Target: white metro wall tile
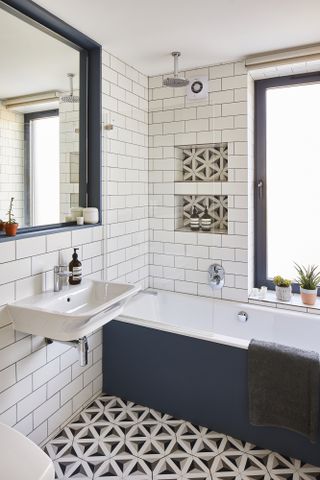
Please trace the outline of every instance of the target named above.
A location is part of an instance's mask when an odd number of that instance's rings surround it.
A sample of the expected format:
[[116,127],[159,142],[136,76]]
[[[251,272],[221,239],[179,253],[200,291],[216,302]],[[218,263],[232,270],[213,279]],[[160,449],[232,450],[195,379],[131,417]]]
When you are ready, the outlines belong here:
[[55,250],[64,249],[68,247],[71,247],[71,232],[63,232],[54,234],[47,236],[47,251],[50,252]]
[[12,386],[0,394],[0,413],[3,413],[13,405],[15,405],[22,399],[32,392],[32,386],[31,377],[26,377],[26,378],[16,383]]
[[[31,274],[31,258],[27,258],[25,259],[17,260],[13,261],[8,264],[4,263],[0,264],[0,285],[1,285],[26,277]],[[0,244],[1,249],[2,244]]]
[[[46,387],[42,385],[42,387],[34,391],[23,399],[17,404],[17,415],[18,421],[25,417],[25,416],[36,409],[39,406],[45,402],[46,398]],[[31,378],[30,376],[26,378]]]
[[0,244],[0,263],[3,263],[11,261],[15,259],[15,254],[16,256],[15,249],[15,241],[9,241],[1,243]]
[[43,234],[43,236],[38,236],[30,238],[19,240],[16,241],[16,257],[17,259],[45,253],[46,249],[46,238]]

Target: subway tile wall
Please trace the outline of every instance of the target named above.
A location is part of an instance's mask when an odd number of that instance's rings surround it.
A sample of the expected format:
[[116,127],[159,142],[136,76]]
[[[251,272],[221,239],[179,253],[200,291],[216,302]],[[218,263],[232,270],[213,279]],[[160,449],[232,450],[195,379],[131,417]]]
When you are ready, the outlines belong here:
[[21,224],[24,220],[23,195],[24,197],[24,118],[23,114],[14,112],[6,109],[0,101],[0,219],[7,220],[6,213],[8,209],[11,195],[15,197],[15,203],[14,210],[17,221]]
[[[0,420],[12,425],[38,443],[42,443],[101,390],[102,360],[101,329],[89,338],[89,365],[84,368],[79,366],[77,353],[75,349],[56,343],[46,346],[42,338],[28,336],[14,331],[5,309],[6,303],[53,288],[53,267],[60,262],[67,263],[71,260],[72,247],[80,246],[79,257],[82,261],[84,277],[102,279],[104,271],[106,279],[139,283],[144,287],[148,287],[148,240],[149,219],[148,202],[148,78],[104,51],[103,56],[103,113],[102,124],[114,123],[113,131],[103,130],[103,226],[95,227],[0,243]],[[67,156],[78,142],[78,135],[74,132],[77,112],[67,108],[62,119],[66,124],[62,132],[68,144],[63,151],[63,161],[68,164]]]
[[103,125],[112,124],[113,130],[103,130],[103,185],[106,233],[106,273],[108,280],[112,280],[139,283],[144,288],[149,286],[149,222],[148,197],[148,78],[103,50],[103,63],[102,67],[103,83]]
[[103,268],[103,231],[101,226],[89,228],[70,231],[0,243],[0,420],[13,426],[39,444],[43,442],[87,402],[101,391],[102,379],[102,367],[101,363],[102,351],[101,329],[89,337],[89,361],[86,367],[79,367],[77,349],[55,342],[47,346],[43,338],[24,334],[14,330],[4,304],[47,290],[53,290],[53,266],[59,264],[67,264],[71,259],[73,247],[79,247],[79,257],[82,262],[85,278],[101,279]]
[[[59,104],[60,138],[60,221],[64,223],[66,215],[70,215],[70,208],[79,206],[79,119],[79,103],[70,103],[62,102],[60,98]],[[75,90],[74,94],[79,96],[79,91]],[[70,92],[64,92],[64,95],[68,95]]]
[[[103,152],[103,226],[0,243],[0,419],[14,426],[37,442],[41,444],[101,389],[101,330],[90,337],[89,367],[79,368],[76,350],[57,344],[46,346],[42,338],[27,336],[14,331],[3,307],[6,303],[53,287],[52,268],[60,261],[70,261],[73,246],[79,246],[85,276],[111,280],[138,283],[144,288],[148,286],[206,296],[212,294],[207,285],[207,267],[214,261],[222,262],[227,272],[223,297],[238,300],[247,300],[248,280],[248,141],[247,98],[248,78],[242,63],[229,63],[186,72],[187,77],[206,73],[209,77],[209,101],[188,104],[184,89],[162,88],[162,76],[148,78],[103,50],[102,81],[103,113],[102,122]],[[174,146],[201,143],[229,142],[229,181],[223,187],[229,202],[229,235],[175,231],[175,193],[184,194],[183,187],[175,185],[175,172],[179,169]],[[113,130],[104,129],[107,124],[113,124]],[[222,193],[219,186],[213,194]],[[196,186],[199,193],[203,187]]]
[[[212,290],[207,286],[207,269],[211,263],[217,262],[222,264],[226,272],[225,288],[214,295],[233,300],[247,301],[248,297],[248,172],[252,170],[248,162],[248,75],[242,62],[222,64],[184,72],[185,77],[208,76],[208,100],[188,101],[185,88],[174,89],[162,86],[163,75],[149,78],[149,169],[150,235],[150,283],[151,287],[198,295],[213,296]],[[175,231],[176,218],[175,201],[175,194],[195,194],[210,195],[223,194],[228,195],[228,234],[213,234]],[[228,142],[229,160],[229,175],[228,182],[203,184],[175,183],[181,166],[175,146],[219,143]]]

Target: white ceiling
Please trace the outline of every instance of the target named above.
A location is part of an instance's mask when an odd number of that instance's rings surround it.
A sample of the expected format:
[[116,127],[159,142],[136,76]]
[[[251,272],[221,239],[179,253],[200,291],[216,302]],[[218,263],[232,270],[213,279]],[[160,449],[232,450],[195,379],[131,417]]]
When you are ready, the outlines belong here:
[[181,50],[183,55],[180,63],[182,69],[191,68],[241,58],[249,54],[319,42],[320,38],[320,0],[154,0],[35,0],[40,4],[103,45],[111,53],[148,75],[154,75],[172,71],[172,60],[169,53],[173,50]]
[[[54,90],[63,91],[69,90],[69,81],[67,77],[67,72],[79,74],[79,54],[76,50],[5,11],[0,8],[0,99]],[[78,75],[74,83],[78,84]]]

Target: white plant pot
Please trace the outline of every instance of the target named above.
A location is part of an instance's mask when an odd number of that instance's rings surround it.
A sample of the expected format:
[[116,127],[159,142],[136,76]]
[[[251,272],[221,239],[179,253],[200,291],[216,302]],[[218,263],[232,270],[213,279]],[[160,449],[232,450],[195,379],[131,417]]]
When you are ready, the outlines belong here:
[[316,301],[317,297],[317,289],[313,290],[310,290],[304,289],[301,287],[300,288],[301,299],[302,301],[305,305],[314,305]]
[[291,286],[285,287],[275,286],[277,300],[286,302],[291,300],[292,294],[292,288]]

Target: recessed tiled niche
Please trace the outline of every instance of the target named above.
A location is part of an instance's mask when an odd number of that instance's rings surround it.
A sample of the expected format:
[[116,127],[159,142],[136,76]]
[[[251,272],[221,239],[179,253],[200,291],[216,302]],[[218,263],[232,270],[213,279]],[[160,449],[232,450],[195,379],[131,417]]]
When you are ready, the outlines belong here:
[[176,147],[175,204],[175,226],[177,230],[190,231],[190,217],[195,206],[201,220],[206,206],[212,219],[212,227],[209,233],[228,233],[228,195],[222,195],[222,185],[228,181],[228,143],[219,143],[217,144],[193,145]]
[[194,145],[177,147],[177,156],[180,161],[181,159],[181,166],[178,170],[176,178],[177,181],[192,182],[224,182],[228,180],[228,143],[218,143],[220,144],[198,145]]
[[190,231],[190,217],[195,206],[200,218],[201,219],[207,206],[208,212],[212,219],[212,227],[209,233],[228,233],[228,196],[226,195],[203,196],[199,195],[176,195],[176,230]]

